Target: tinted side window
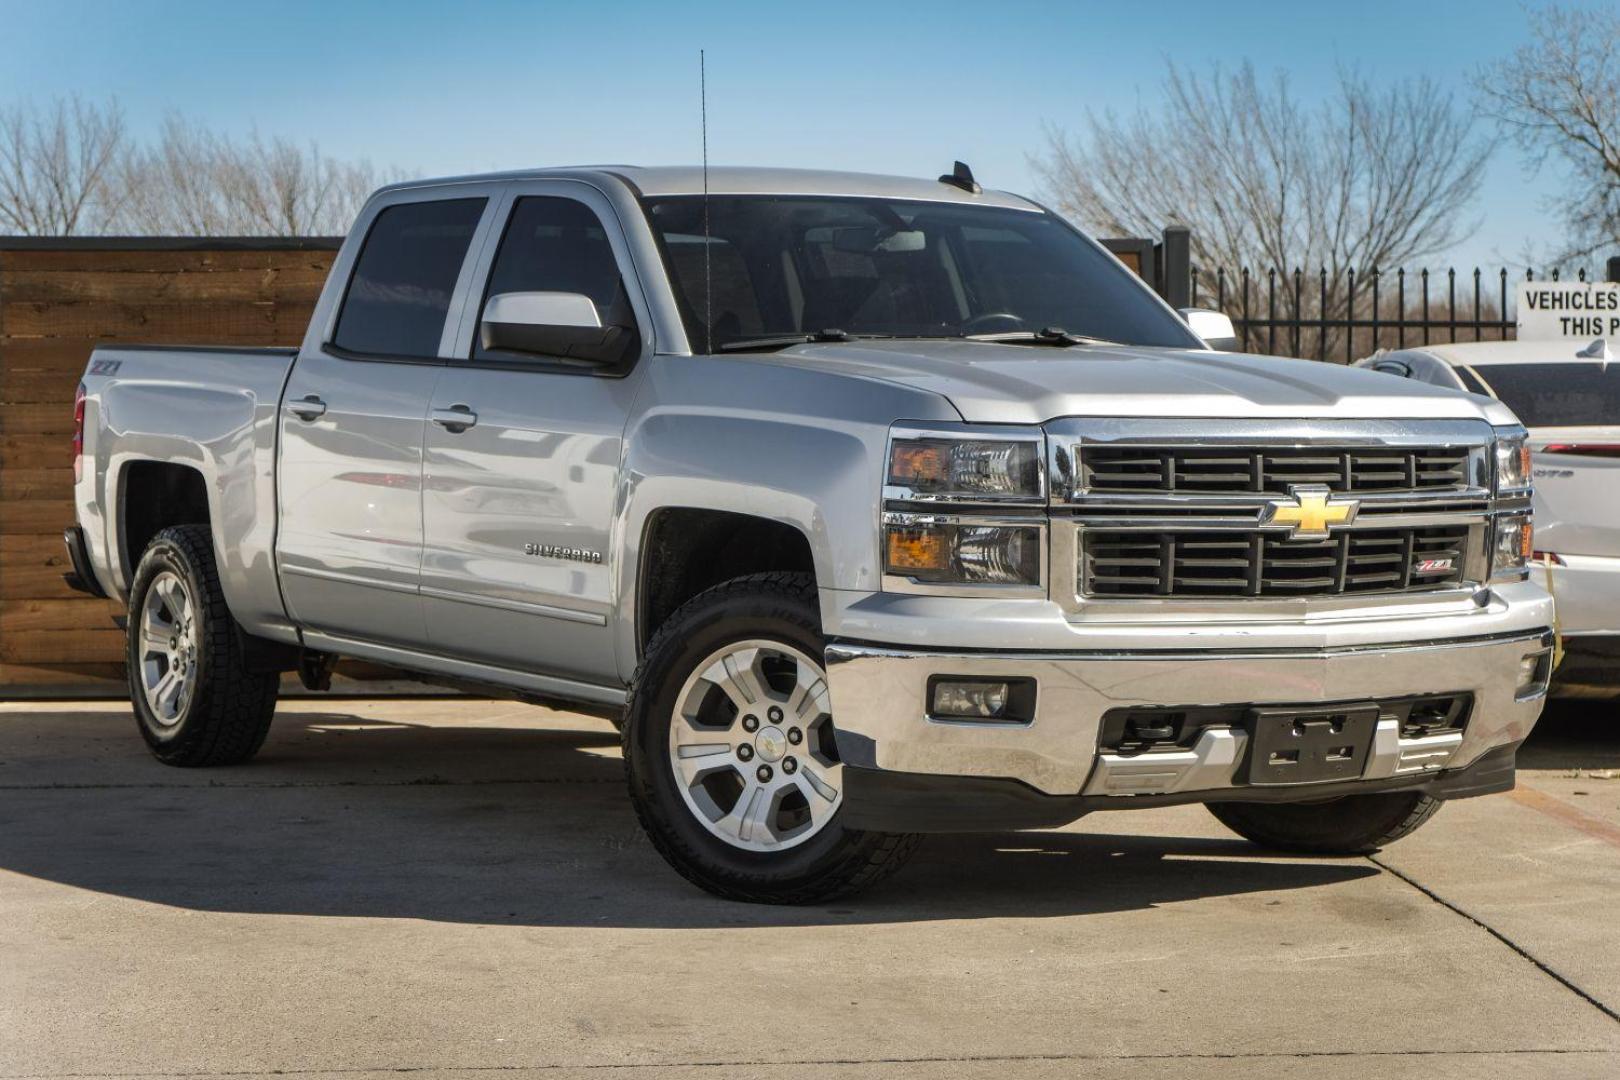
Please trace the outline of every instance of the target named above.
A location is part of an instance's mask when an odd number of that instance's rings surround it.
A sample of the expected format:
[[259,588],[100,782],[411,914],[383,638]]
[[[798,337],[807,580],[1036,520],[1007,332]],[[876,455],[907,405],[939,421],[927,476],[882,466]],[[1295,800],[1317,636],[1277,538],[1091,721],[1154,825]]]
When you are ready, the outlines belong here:
[[[582,203],[564,197],[523,197],[516,202],[490,272],[484,298],[511,292],[559,292],[583,294],[595,303],[604,326],[635,326],[635,321],[606,230],[594,212]],[[480,340],[474,340],[474,360],[533,360],[530,356],[485,349]]]
[[1517,415],[1526,427],[1608,425],[1620,422],[1620,367],[1593,362],[1581,363],[1538,362],[1517,364],[1482,364],[1468,370]]
[[486,201],[480,198],[406,203],[387,208],[377,216],[362,247],[339,317],[333,344],[358,353],[406,357],[436,357],[454,287]]

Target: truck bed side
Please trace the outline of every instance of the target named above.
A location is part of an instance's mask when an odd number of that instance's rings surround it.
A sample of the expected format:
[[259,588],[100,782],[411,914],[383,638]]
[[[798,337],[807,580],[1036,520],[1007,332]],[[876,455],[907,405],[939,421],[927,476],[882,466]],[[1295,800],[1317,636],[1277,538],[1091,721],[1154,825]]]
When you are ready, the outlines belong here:
[[274,475],[277,409],[297,351],[293,349],[248,349],[122,346],[95,349],[85,375],[84,463],[75,488],[77,519],[84,531],[93,574],[110,595],[125,599],[144,544],[142,521],[152,515],[151,499],[194,497],[199,490],[206,499],[225,595],[235,617],[252,632],[285,640],[291,636],[279,592],[273,558],[276,512]]

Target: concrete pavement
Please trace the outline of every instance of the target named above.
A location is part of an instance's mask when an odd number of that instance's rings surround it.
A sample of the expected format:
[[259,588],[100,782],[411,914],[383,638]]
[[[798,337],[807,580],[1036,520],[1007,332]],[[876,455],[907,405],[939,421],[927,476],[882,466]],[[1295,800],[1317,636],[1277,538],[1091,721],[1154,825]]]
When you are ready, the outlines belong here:
[[1270,857],[1232,836],[1198,807],[1093,816],[1063,831],[930,839],[909,869],[876,891],[823,908],[779,909],[722,903],[694,890],[665,868],[640,835],[622,792],[615,736],[605,723],[504,702],[331,700],[285,703],[261,759],[248,767],[187,773],[148,759],[125,706],[0,704],[0,1077],[275,1075],[485,1077],[1035,1077],[1620,1076],[1620,717],[1599,709],[1537,741],[1517,793],[1451,804],[1424,829],[1372,859],[1313,860]]

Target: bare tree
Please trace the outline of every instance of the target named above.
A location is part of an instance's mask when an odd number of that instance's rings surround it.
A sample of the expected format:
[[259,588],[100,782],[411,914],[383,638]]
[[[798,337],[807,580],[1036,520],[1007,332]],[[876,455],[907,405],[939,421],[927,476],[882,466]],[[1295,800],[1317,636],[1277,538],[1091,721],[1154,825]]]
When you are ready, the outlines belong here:
[[[1300,102],[1281,73],[1266,83],[1248,63],[1231,72],[1216,68],[1206,78],[1168,66],[1160,109],[1088,115],[1080,135],[1050,126],[1045,151],[1030,158],[1048,200],[1095,232],[1151,236],[1170,223],[1191,227],[1194,263],[1204,272],[1324,270],[1329,282],[1329,318],[1343,317],[1349,306],[1345,279],[1443,250],[1472,230],[1462,217],[1477,192],[1493,145],[1475,132],[1475,118],[1425,78],[1379,87],[1353,72],[1342,72],[1334,96],[1313,106]],[[1315,316],[1321,292],[1313,289],[1296,304],[1292,292],[1282,299],[1290,314]]]
[[371,190],[394,175],[383,176],[366,161],[343,162],[324,155],[313,145],[305,149],[283,138],[265,139],[255,133],[243,143],[190,123],[178,116],[170,116],[155,144],[127,156],[121,178],[130,195],[124,218],[131,231],[153,234],[298,236],[344,233]]
[[1580,257],[1620,245],[1620,10],[1548,7],[1531,15],[1530,41],[1480,72],[1476,84],[1489,112],[1507,128],[1538,168],[1551,156],[1561,160],[1571,169],[1568,194],[1557,202],[1569,229],[1570,241],[1565,257]]
[[22,104],[0,111],[0,231],[24,235],[67,235],[104,228],[117,214],[122,198],[120,190],[109,182],[127,145],[122,112],[116,102],[94,104],[76,98],[55,100],[47,109]]

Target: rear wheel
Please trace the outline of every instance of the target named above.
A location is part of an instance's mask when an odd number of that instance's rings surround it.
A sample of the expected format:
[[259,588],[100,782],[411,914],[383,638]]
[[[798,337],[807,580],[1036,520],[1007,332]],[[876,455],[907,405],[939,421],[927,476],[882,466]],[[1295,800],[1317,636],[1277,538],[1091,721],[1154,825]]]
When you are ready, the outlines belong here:
[[1442,802],[1417,792],[1396,792],[1348,796],[1323,802],[1292,804],[1210,803],[1207,808],[1222,823],[1245,838],[1263,846],[1283,851],[1329,855],[1365,854],[1397,840],[1421,826],[1438,811]]
[[132,702],[142,736],[158,760],[176,766],[232,765],[250,759],[264,742],[274,712],[280,676],[252,671],[246,666],[240,631],[226,606],[216,568],[211,536],[206,526],[188,525],[162,529],[148,546],[138,566],[129,600],[127,662]]
[[730,899],[771,903],[815,903],[864,888],[895,872],[915,848],[917,837],[850,830],[842,827],[843,784],[825,675],[814,582],[808,575],[775,573],[737,578],[702,593],[674,613],[651,640],[627,710],[623,735],[627,777],[636,811],[655,848],[679,873],[708,891]]

